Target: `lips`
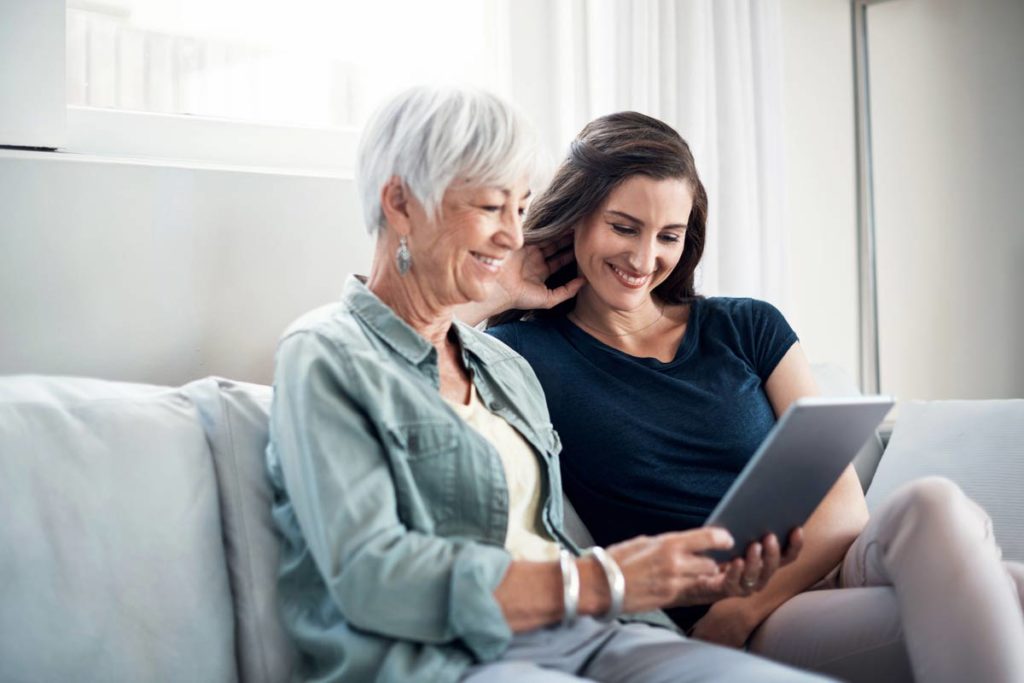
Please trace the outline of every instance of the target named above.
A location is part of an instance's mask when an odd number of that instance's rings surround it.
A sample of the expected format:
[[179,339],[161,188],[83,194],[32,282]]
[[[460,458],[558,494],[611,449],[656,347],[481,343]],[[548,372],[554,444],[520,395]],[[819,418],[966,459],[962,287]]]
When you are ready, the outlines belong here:
[[651,274],[643,275],[638,275],[625,271],[610,263],[607,263],[610,269],[621,284],[631,289],[639,289],[647,285],[651,278]]
[[471,251],[470,254],[477,262],[493,273],[497,273],[503,264],[505,259],[486,255],[476,252]]

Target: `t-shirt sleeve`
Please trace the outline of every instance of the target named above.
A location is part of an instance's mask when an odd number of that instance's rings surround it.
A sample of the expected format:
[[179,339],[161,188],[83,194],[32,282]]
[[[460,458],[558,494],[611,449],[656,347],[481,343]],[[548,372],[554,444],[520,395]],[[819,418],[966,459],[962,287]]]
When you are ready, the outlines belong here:
[[750,300],[751,339],[753,348],[750,356],[753,360],[757,374],[765,382],[789,349],[799,340],[797,335],[780,311],[770,303],[757,300]]
[[486,333],[492,336],[505,344],[522,356],[518,331],[519,323],[511,322],[513,323],[506,323],[485,329]]

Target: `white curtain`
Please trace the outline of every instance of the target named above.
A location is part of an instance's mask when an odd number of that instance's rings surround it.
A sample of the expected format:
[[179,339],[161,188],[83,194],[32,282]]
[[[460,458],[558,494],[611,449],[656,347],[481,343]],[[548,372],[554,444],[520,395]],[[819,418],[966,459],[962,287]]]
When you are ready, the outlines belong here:
[[510,6],[509,91],[535,121],[555,160],[563,158],[569,142],[588,121],[603,114],[630,109],[657,117],[672,125],[690,144],[710,200],[706,249],[698,279],[699,292],[709,295],[753,296],[785,307],[787,295],[783,214],[782,47],[779,0],[514,0]]

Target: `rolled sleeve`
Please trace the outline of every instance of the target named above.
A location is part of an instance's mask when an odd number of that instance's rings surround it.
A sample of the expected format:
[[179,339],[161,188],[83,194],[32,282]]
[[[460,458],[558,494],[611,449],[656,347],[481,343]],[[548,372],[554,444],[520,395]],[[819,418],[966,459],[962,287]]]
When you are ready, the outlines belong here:
[[281,464],[284,487],[294,509],[302,534],[330,596],[347,622],[360,629],[393,638],[426,643],[445,643],[459,639],[479,660],[488,661],[503,653],[512,635],[494,593],[507,569],[511,559],[505,549],[463,538],[447,538],[409,529],[399,519],[396,491],[387,453],[372,420],[358,398],[358,371],[331,339],[306,331],[284,339],[278,351],[274,401],[271,416],[271,443]]
[[457,557],[452,569],[452,589],[449,609],[453,626],[480,661],[491,661],[496,659],[505,651],[513,635],[505,619],[500,605],[494,597],[494,593],[508,568],[511,558],[505,550],[489,546],[478,545],[473,548],[473,552],[461,554]]

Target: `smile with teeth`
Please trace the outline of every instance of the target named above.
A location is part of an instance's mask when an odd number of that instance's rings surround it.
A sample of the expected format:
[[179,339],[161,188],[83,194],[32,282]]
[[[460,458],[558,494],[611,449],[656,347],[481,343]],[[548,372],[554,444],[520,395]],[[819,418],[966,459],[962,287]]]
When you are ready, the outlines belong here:
[[475,252],[470,252],[474,259],[475,259],[489,270],[496,273],[500,268],[504,261],[504,258],[499,258],[491,257]]
[[614,265],[609,263],[609,266],[621,282],[628,287],[633,288],[638,288],[644,286],[650,279],[651,275],[635,276],[627,273]]

